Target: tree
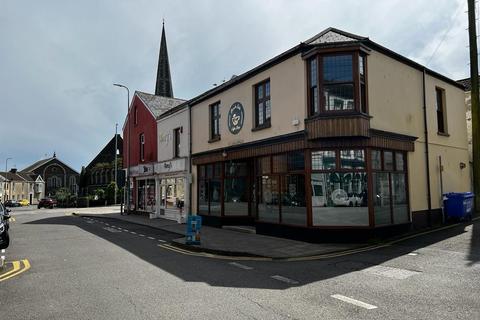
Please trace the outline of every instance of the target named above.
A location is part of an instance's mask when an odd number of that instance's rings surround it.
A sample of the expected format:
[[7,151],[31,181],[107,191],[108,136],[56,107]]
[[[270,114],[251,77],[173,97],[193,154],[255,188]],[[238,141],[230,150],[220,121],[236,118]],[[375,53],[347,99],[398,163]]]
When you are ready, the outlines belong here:
[[115,191],[116,185],[114,181],[113,181],[109,183],[105,190],[105,196],[108,203],[111,204],[115,203],[115,198],[114,200],[115,195]]

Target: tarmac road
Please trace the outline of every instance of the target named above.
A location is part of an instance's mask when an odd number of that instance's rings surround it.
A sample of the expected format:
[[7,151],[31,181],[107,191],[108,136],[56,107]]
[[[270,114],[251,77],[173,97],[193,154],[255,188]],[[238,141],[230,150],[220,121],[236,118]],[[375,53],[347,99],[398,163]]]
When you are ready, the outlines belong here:
[[169,248],[168,242],[178,237],[177,234],[110,219],[76,217],[69,214],[72,210],[23,208],[12,211],[15,221],[11,223],[12,244],[6,254],[9,262],[28,260],[31,268],[4,281],[0,272],[0,319],[340,319],[480,319],[480,221],[429,234],[380,249],[332,259],[294,262],[229,260],[192,256]]

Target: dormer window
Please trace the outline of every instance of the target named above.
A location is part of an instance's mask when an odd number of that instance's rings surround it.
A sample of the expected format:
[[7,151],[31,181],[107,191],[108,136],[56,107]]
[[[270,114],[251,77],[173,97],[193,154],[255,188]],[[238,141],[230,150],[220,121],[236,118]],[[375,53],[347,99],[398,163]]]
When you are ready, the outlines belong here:
[[308,59],[308,94],[309,112],[310,116],[325,114],[348,113],[367,113],[366,82],[366,59],[363,53],[355,52],[343,52],[339,53],[318,54]]

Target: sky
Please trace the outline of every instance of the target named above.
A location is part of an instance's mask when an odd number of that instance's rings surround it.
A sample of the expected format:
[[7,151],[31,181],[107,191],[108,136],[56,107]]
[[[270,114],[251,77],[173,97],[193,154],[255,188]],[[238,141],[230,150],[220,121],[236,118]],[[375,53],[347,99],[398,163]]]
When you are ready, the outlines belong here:
[[455,80],[469,76],[467,17],[467,0],[437,0],[433,6],[431,0],[344,0],[340,1],[286,0],[182,0],[172,1],[150,0],[57,0],[0,0],[0,170],[5,170],[5,159],[9,156],[8,168],[15,167],[20,170],[36,161],[56,153],[57,157],[78,171],[89,163],[114,135],[116,122],[120,132],[127,109],[127,90],[113,86],[113,82],[124,84],[134,91],[154,92],[162,23],[164,18],[174,97],[191,99],[236,74],[245,72],[331,26],[363,36]]

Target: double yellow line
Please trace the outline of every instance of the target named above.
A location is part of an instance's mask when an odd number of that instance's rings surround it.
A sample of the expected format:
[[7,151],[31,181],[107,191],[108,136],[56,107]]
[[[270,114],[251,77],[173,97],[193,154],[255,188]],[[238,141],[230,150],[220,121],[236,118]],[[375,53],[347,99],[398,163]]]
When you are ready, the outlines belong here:
[[27,259],[24,259],[19,261],[7,262],[6,265],[10,264],[12,265],[12,269],[5,273],[1,274],[0,275],[0,282],[1,282],[16,276],[30,269],[31,265]]

